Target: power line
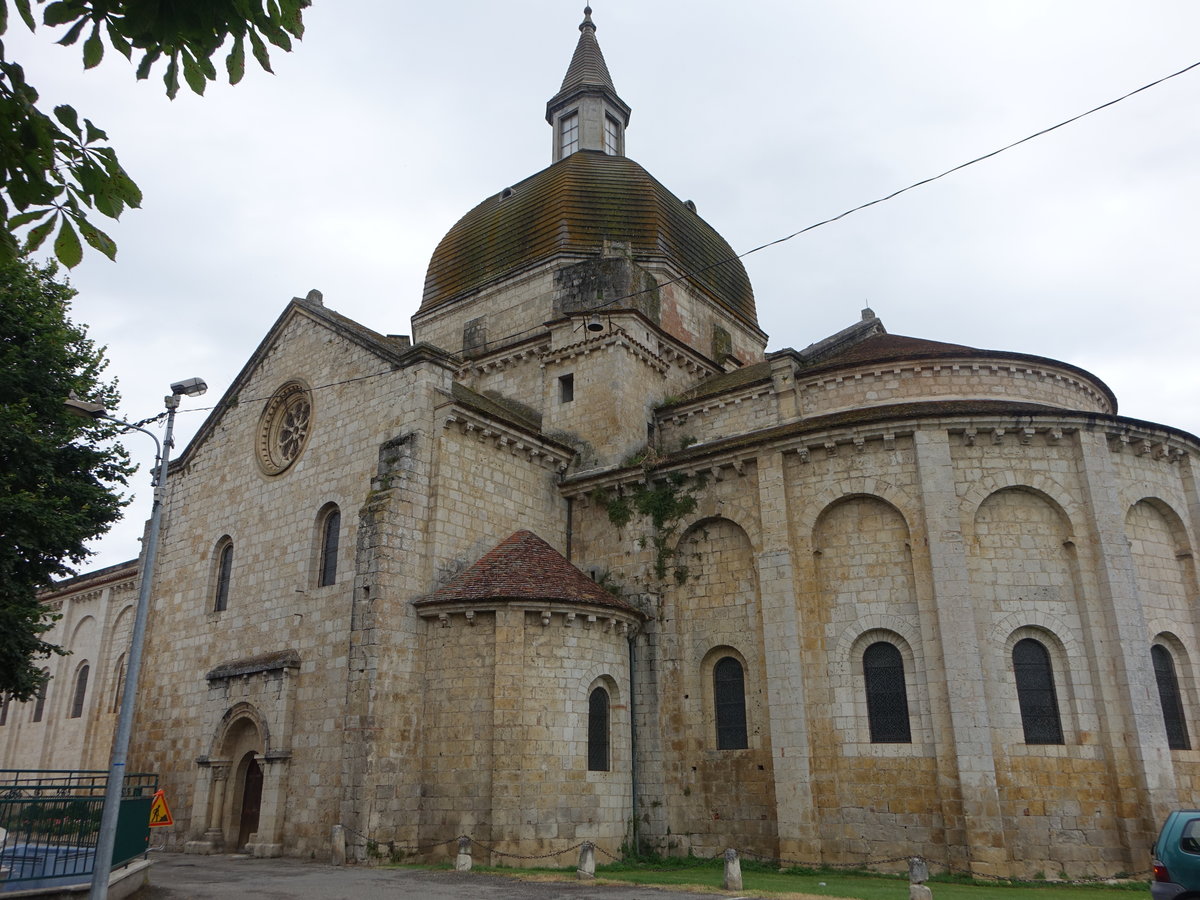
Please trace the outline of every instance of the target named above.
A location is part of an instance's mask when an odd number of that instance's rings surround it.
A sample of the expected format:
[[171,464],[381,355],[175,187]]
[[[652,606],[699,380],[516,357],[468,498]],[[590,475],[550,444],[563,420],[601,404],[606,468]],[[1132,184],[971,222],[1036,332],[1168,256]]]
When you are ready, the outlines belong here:
[[[846,210],[836,215],[814,223],[784,236],[767,242],[745,251],[667,280],[656,285],[614,298],[584,312],[595,312],[699,275],[710,270],[745,258],[755,253],[786,242],[806,233],[841,220],[853,214],[894,199],[905,193],[929,184],[1092,115],[1199,67],[1200,60],[1175,72],[1164,76],[1095,107],[932,176],[922,179],[890,193]],[[339,386],[388,374],[395,369],[316,386],[312,390]],[[507,344],[515,339],[541,330],[541,326],[535,326],[487,343]],[[213,410],[216,406],[204,407],[190,407],[179,412],[205,412]],[[254,402],[267,401],[271,397],[261,397],[239,402]]]

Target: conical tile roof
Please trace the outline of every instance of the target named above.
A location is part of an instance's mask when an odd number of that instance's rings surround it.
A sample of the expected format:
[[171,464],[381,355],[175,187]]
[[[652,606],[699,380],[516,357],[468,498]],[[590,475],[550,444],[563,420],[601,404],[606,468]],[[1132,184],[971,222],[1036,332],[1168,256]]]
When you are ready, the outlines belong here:
[[578,603],[616,608],[628,612],[637,612],[632,605],[608,592],[581,572],[556,550],[535,534],[526,529],[512,534],[446,585],[427,597],[414,601],[418,606],[457,602],[509,600]]
[[615,88],[602,53],[595,35],[596,27],[591,19],[591,8],[586,6],[584,20],[579,27],[581,34],[576,48],[560,89],[560,94],[585,86],[599,86],[604,87],[616,93]]

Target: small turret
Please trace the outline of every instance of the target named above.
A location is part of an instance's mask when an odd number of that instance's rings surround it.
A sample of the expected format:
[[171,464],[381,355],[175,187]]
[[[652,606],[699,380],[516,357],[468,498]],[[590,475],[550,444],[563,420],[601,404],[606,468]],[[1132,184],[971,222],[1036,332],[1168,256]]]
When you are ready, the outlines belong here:
[[624,156],[624,133],[630,118],[631,110],[617,94],[595,35],[596,27],[591,18],[591,6],[585,8],[583,21],[579,27],[581,34],[560,90],[547,104],[546,120],[554,128],[553,161],[558,161],[579,150],[597,150],[616,156]]

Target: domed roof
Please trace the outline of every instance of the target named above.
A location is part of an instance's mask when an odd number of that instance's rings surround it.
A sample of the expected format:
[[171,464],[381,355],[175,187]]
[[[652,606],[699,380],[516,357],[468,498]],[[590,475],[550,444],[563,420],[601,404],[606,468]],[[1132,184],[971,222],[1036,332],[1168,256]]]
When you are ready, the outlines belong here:
[[687,276],[686,281],[749,325],[757,327],[753,293],[747,273],[728,243],[691,209],[630,158],[582,149],[479,204],[459,221],[440,242],[429,263],[420,314],[440,307],[467,293],[556,258],[578,260],[598,255],[605,241],[630,243],[633,258],[639,262],[668,262]]

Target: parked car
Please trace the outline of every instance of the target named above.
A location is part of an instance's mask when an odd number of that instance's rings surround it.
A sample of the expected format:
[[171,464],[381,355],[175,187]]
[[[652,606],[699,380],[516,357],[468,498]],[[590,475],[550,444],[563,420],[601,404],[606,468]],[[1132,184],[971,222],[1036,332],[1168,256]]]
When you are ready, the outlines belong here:
[[1176,810],[1169,815],[1152,849],[1153,863],[1153,879],[1151,886],[1153,900],[1200,900],[1200,810]]

